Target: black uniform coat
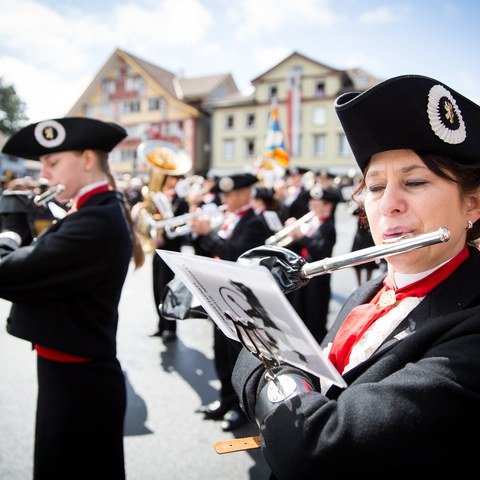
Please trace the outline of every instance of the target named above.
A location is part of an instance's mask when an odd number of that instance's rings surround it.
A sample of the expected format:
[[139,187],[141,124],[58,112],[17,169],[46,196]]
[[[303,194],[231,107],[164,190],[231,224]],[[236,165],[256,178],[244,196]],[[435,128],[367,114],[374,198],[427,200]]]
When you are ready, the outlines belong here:
[[[327,332],[327,325],[329,306],[331,295],[331,274],[324,274],[313,278],[303,287],[285,295],[319,344]],[[332,215],[322,223],[311,237],[304,237],[288,247],[299,254],[303,248],[306,252],[305,260],[309,263],[321,260],[332,256],[333,251],[336,241],[335,217]]]
[[250,249],[264,244],[264,242],[270,235],[270,231],[263,220],[255,213],[253,209],[250,209],[242,216],[236,225],[229,239],[224,239],[219,236],[217,232],[212,230],[208,235],[198,237],[194,244],[196,248],[212,257],[218,256],[222,260],[236,261],[241,254]]
[[[168,320],[162,317],[160,306],[162,299],[162,293],[166,285],[174,278],[174,274],[172,270],[155,251],[152,256],[152,280],[153,294],[155,306],[158,316],[158,328],[156,334],[160,334],[167,330],[176,332],[176,322]],[[170,238],[163,233],[165,242],[161,248],[164,250],[180,252],[182,245],[186,243],[185,237],[181,236]],[[188,213],[189,209],[188,202],[182,197],[175,195],[171,201],[171,207],[175,217]]]
[[[420,303],[371,357],[344,375],[348,387],[344,390],[332,387],[325,396],[316,392],[308,392],[284,403],[269,416],[261,430],[264,454],[277,479],[329,478],[333,475],[353,475],[357,478],[384,478],[388,471],[408,475],[428,474],[428,478],[446,478],[447,472],[464,473],[478,468],[478,433],[480,425],[480,286],[478,279],[480,268],[480,252],[471,248],[471,257]],[[347,301],[323,343],[324,347],[332,339],[348,313],[355,306],[369,301],[381,286],[381,277],[357,289]],[[235,369],[234,383],[238,392],[238,376],[242,366],[252,362],[248,353],[242,353]],[[251,387],[242,392],[244,404],[251,409],[255,393]]]
[[38,357],[38,393],[34,472],[34,479],[81,478],[124,479],[123,450],[123,425],[126,402],[125,382],[116,354],[116,337],[118,318],[118,305],[132,254],[131,238],[120,195],[112,190],[91,196],[78,210],[53,224],[31,245],[13,250],[10,240],[0,239],[0,297],[13,303],[6,327],[10,334],[36,344],[90,360],[82,363],[59,362]]

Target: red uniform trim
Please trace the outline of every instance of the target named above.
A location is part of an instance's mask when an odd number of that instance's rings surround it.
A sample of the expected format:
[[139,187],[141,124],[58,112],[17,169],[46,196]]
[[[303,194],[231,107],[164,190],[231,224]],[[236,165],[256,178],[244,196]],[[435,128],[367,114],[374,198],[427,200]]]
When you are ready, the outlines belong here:
[[82,357],[76,356],[53,349],[35,344],[34,348],[37,352],[37,354],[43,358],[50,360],[61,362],[67,362],[74,363],[87,362],[91,359]]

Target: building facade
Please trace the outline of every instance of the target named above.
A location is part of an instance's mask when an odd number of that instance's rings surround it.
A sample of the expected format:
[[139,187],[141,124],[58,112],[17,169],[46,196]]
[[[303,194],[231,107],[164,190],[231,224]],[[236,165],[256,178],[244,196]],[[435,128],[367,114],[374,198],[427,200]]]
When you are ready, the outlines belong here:
[[118,123],[125,127],[129,136],[117,146],[110,156],[113,173],[127,173],[140,174],[148,172],[150,166],[144,159],[136,157],[138,146],[143,142],[150,140],[159,140],[171,143],[185,151],[192,161],[192,171],[197,172],[205,172],[211,164],[210,151],[210,121],[211,113],[208,109],[207,104],[217,98],[239,92],[231,74],[214,75],[194,78],[184,78],[117,48],[72,108],[68,111],[67,116],[85,116]]
[[299,53],[295,52],[252,81],[253,93],[248,96],[232,95],[212,103],[212,169],[219,173],[249,168],[255,170],[262,161],[267,133],[269,117],[273,101],[277,102],[279,119],[285,141],[286,148],[290,155],[290,165],[302,167],[315,171],[326,169],[343,173],[355,167],[354,159],[334,109],[334,100],[342,93],[354,90],[362,91],[381,81],[360,69],[340,70],[328,67]]

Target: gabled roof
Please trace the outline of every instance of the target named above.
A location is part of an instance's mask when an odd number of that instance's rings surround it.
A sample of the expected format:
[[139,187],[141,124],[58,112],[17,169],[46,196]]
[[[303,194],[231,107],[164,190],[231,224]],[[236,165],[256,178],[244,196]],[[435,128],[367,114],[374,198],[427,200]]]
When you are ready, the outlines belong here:
[[164,88],[169,94],[178,99],[179,97],[174,84],[176,76],[175,74],[167,70],[142,59],[123,50],[117,49],[113,55],[120,55],[128,63],[134,62],[142,70],[149,75],[153,80]]
[[263,77],[267,75],[271,72],[290,60],[295,57],[315,64],[319,67],[328,69],[335,73],[341,74],[344,71],[329,66],[312,59],[298,52],[294,51],[294,52],[272,67],[251,81],[252,85],[261,81],[262,81]]
[[381,82],[382,80],[369,74],[369,73],[364,70],[360,68],[346,69],[345,73],[351,81],[354,89],[359,91],[363,91]]
[[92,95],[99,82],[108,72],[112,68],[116,58],[120,56],[128,65],[133,65],[161,87],[170,95],[174,98],[185,103],[204,100],[214,93],[217,88],[225,87],[225,93],[230,94],[238,91],[235,83],[230,73],[188,78],[179,77],[176,74],[143,59],[124,50],[117,48],[94,78],[81,96],[70,110],[71,113],[80,108],[87,98]]
[[235,83],[231,74],[217,74],[219,75],[214,75],[192,78],[181,78],[178,80],[182,92],[185,99],[187,99],[191,101],[205,99],[217,88],[218,88],[227,82],[231,82]]

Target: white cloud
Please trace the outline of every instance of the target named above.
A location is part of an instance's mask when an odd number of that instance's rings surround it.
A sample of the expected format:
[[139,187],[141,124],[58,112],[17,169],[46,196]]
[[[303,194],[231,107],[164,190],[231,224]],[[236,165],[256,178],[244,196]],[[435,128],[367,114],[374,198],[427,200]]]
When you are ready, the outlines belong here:
[[197,0],[169,0],[153,3],[150,9],[135,3],[121,4],[115,10],[111,18],[114,30],[119,38],[125,43],[129,43],[143,49],[152,49],[160,47],[179,46],[188,46],[195,45],[203,39],[206,32],[213,23],[213,18],[210,12]]
[[403,20],[406,16],[410,10],[408,6],[382,6],[374,10],[367,11],[363,13],[359,16],[358,20],[361,24],[370,25],[380,25],[389,24]]
[[329,6],[330,0],[324,0],[318,1],[312,0],[242,0],[229,4],[227,14],[233,25],[237,25],[235,35],[236,40],[242,40],[261,37],[268,34],[277,33],[282,34],[282,29],[314,24],[319,28],[333,26],[337,17]]
[[89,75],[78,78],[71,82],[66,82],[62,75],[47,69],[40,69],[26,62],[22,62],[15,58],[2,56],[0,60],[0,71],[6,73],[1,75],[5,84],[14,86],[18,96],[27,106],[27,115],[32,123],[50,117],[63,117],[71,106],[76,102],[91,79]]

